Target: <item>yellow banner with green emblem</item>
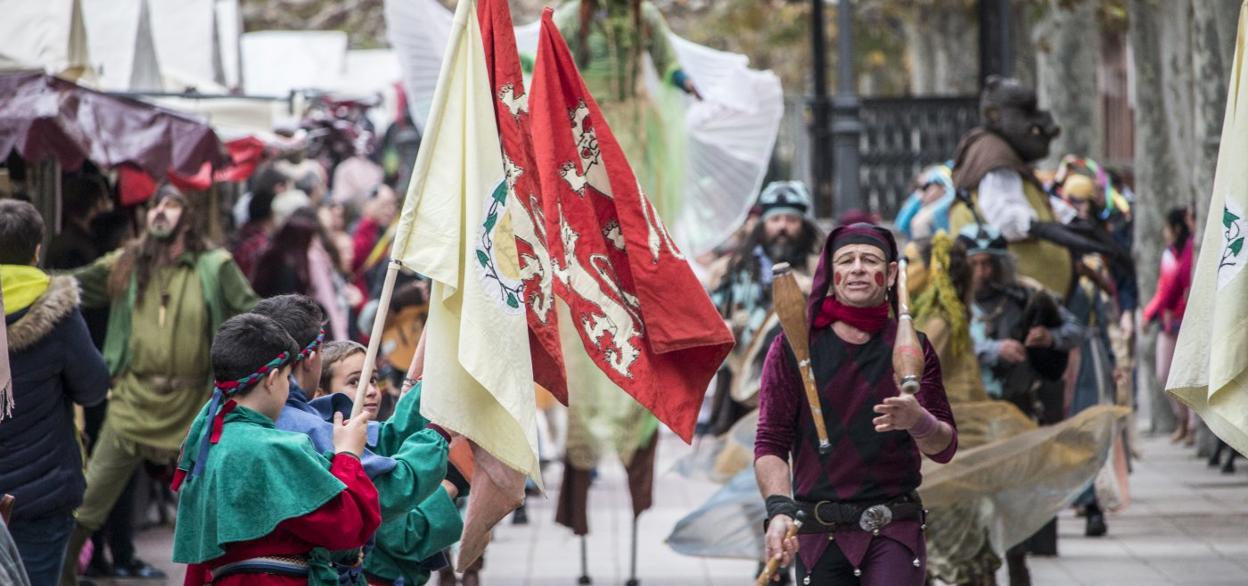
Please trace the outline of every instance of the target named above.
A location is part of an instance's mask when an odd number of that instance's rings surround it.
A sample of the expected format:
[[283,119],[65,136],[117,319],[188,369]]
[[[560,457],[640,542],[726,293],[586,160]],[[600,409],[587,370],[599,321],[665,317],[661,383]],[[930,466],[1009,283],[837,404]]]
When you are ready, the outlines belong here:
[[1248,232],[1248,166],[1243,163],[1248,157],[1248,84],[1242,78],[1248,29],[1247,1],[1241,8],[1234,63],[1229,80],[1229,91],[1212,196],[1192,286],[1166,388],[1175,397],[1193,408],[1215,434],[1241,453],[1248,453],[1248,274],[1243,270],[1248,264],[1248,248],[1244,245]]

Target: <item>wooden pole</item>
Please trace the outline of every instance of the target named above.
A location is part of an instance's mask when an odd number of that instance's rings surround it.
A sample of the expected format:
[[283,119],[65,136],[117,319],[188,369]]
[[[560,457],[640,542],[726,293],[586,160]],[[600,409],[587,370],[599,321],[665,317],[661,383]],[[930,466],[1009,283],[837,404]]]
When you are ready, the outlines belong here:
[[910,312],[910,304],[906,278],[907,260],[901,259],[899,265],[896,289],[898,300],[898,326],[893,349],[893,366],[898,385],[902,392],[913,395],[918,392],[925,362],[923,352],[918,339]]
[[399,260],[392,258],[389,262],[378,306],[375,314],[368,346],[361,376],[355,393],[351,416],[355,417],[362,411],[368,387],[371,381],[389,307],[398,272],[402,264]]
[[830,453],[832,447],[829,441],[819,395],[810,360],[808,327],[806,321],[806,298],[798,286],[788,263],[777,263],[773,268],[772,298],[774,310],[779,317],[785,336],[793,352],[803,379],[803,385],[819,443],[819,453],[824,454]]

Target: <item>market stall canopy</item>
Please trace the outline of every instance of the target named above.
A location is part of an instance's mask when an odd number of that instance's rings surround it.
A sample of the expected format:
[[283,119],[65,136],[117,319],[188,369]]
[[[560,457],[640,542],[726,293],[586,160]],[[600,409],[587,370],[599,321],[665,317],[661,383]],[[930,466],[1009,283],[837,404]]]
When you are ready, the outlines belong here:
[[155,178],[163,178],[171,172],[186,176],[196,175],[206,163],[214,167],[224,166],[230,162],[216,133],[204,122],[136,100],[109,95],[39,72],[0,73],[0,157],[15,151],[28,161],[55,158],[65,169],[77,169],[86,159],[106,168],[128,164],[137,166]]

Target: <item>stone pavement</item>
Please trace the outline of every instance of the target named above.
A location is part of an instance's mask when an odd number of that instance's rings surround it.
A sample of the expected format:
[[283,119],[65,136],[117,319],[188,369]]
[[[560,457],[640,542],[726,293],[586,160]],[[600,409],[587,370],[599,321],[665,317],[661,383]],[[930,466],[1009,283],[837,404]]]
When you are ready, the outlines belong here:
[[[1059,557],[1030,560],[1035,585],[1142,586],[1179,584],[1248,586],[1248,463],[1241,459],[1239,472],[1228,476],[1210,468],[1189,449],[1179,449],[1161,437],[1145,439],[1131,481],[1131,506],[1125,511],[1109,515],[1109,536],[1093,539],[1083,537],[1083,520],[1065,512],[1060,522]],[[662,541],[679,518],[703,502],[718,488],[714,484],[687,480],[667,471],[678,457],[691,449],[668,434],[660,447],[654,507],[639,519],[639,576],[642,586],[747,585],[756,567],[755,562],[690,558],[673,553]],[[580,544],[570,531],[553,523],[558,473],[547,477],[551,498],[532,497],[529,502],[529,525],[517,526],[506,520],[499,526],[487,554],[482,583],[488,586],[543,586],[576,584],[580,569]],[[631,513],[622,468],[615,462],[602,467],[599,479],[592,490],[588,550],[591,576],[597,585],[622,585],[628,579]],[[171,530],[165,528],[143,532],[139,544],[140,556],[170,572],[169,584],[181,584],[181,571],[169,562]],[[1002,585],[1008,584],[1004,571],[998,576]],[[118,584],[153,584],[139,581]]]

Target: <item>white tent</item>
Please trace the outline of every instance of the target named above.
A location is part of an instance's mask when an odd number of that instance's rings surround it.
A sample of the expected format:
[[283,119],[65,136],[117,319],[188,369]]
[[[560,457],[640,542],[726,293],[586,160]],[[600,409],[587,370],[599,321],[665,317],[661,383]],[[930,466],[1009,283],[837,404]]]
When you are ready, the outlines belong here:
[[216,28],[216,0],[146,0],[150,11],[153,37],[162,72],[167,82],[166,89],[178,91],[186,87],[195,87],[203,91],[207,88],[224,86],[226,81],[222,75]]
[[164,88],[153,36],[150,12],[146,0],[81,0],[84,16],[91,67],[97,72],[99,87],[108,90],[131,91],[160,91]]
[[77,78],[89,69],[87,38],[83,21],[83,13],[79,0],[0,0],[0,41],[0,69],[42,69],[48,73]]
[[293,90],[316,88],[330,89],[339,81],[345,69],[348,39],[345,33],[338,31],[260,31],[243,34],[241,43],[244,87],[248,95],[284,96]]

